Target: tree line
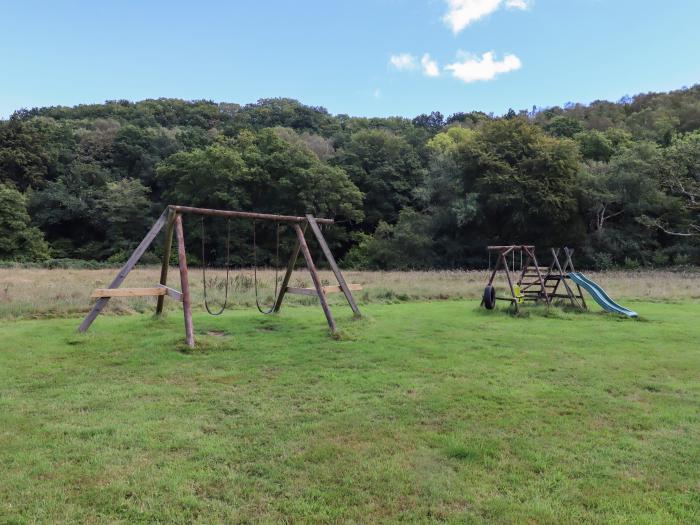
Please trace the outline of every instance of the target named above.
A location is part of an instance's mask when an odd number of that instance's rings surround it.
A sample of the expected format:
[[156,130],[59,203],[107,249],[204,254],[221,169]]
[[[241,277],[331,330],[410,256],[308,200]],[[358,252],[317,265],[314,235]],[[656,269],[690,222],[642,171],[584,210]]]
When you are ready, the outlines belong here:
[[[602,101],[494,115],[481,112],[457,113],[446,118],[438,112],[407,118],[366,118],[330,114],[324,108],[308,106],[287,98],[265,99],[249,105],[165,99],[19,110],[0,124],[0,261],[69,259],[123,262],[167,204],[291,214],[313,213],[338,220],[327,235],[345,266],[374,269],[483,267],[486,244],[532,243],[540,247],[567,245],[577,248],[578,265],[595,269],[700,264],[700,85],[668,93],[643,94],[613,102]],[[252,223],[188,218],[187,239],[194,263],[224,264],[227,235],[231,245],[231,264],[251,264]],[[257,223],[258,257],[265,263],[276,263],[275,228]],[[282,254],[288,253],[293,241],[291,232],[281,232]],[[162,248],[156,246],[150,256],[153,261]]]

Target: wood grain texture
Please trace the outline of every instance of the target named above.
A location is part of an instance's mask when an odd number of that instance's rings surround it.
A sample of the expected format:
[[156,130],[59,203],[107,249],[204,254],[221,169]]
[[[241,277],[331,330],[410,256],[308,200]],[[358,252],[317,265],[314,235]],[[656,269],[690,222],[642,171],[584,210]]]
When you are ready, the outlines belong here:
[[183,309],[186,337],[186,342],[189,347],[194,347],[195,343],[192,314],[188,272],[186,257],[184,234],[181,215],[177,214],[175,218],[175,231],[177,239],[178,251],[178,258],[181,282]]
[[[168,211],[166,208],[161,215],[121,269],[108,288],[118,288],[125,279],[128,274],[138,262],[145,252],[150,246],[163,227],[167,217]],[[78,329],[79,332],[85,332],[108,303],[110,297],[100,297],[91,310],[81,323]]]
[[115,289],[103,288],[99,288],[94,290],[91,295],[92,298],[109,297],[130,297],[153,296],[166,296],[166,288],[154,287],[151,288],[119,288]]

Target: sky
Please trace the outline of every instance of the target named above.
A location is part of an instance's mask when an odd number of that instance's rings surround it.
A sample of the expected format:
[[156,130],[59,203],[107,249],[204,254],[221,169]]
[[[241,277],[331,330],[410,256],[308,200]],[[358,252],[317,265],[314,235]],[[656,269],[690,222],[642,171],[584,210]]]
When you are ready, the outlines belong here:
[[700,0],[373,0],[330,1],[312,0],[165,1],[133,0],[72,1],[0,0],[0,119],[21,108],[167,97],[246,103],[269,97],[292,97],[308,105],[323,106],[332,113],[359,116],[412,116],[433,111],[449,113],[477,110],[502,114],[510,108],[518,110],[605,99],[613,100],[643,92],[672,90],[700,82],[700,39],[697,28],[700,17]]

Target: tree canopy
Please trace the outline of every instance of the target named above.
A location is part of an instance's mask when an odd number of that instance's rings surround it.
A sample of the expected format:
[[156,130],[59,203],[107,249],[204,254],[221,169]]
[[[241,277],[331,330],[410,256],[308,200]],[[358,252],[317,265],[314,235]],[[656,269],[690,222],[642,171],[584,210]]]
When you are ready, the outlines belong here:
[[[0,128],[0,260],[39,260],[51,257],[120,261],[132,249],[167,203],[293,214],[313,213],[338,219],[330,238],[336,252],[349,265],[374,268],[461,267],[485,264],[485,244],[527,242],[543,247],[566,244],[578,248],[580,266],[598,267],[700,263],[700,85],[667,93],[646,93],[613,102],[603,101],[507,113],[503,117],[467,110],[447,116],[436,111],[411,118],[370,118],[339,115],[286,98],[262,99],[249,105],[164,99],[17,110]],[[221,261],[224,226],[214,221],[211,237],[214,264]],[[250,232],[245,225],[233,224],[234,237],[248,243]],[[187,241],[197,243],[199,234],[191,233]]]

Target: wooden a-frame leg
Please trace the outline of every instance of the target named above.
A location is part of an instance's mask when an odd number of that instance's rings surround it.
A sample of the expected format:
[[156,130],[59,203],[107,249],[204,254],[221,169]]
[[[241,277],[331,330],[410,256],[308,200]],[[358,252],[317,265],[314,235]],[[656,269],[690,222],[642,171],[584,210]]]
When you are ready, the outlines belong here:
[[[573,263],[572,258],[574,251],[573,249],[569,249],[568,247],[564,247],[564,251],[566,256],[566,259],[564,267],[564,271],[567,271],[567,267],[571,268],[571,272],[576,272]],[[576,282],[576,286],[579,294],[579,299],[580,299],[584,309],[587,310],[587,305],[581,287]]]
[[321,231],[314,216],[307,213],[306,218],[320,246],[322,251],[332,270],[355,316],[361,316],[361,313],[347,284]]
[[178,249],[178,259],[180,274],[182,299],[186,338],[186,342],[189,347],[194,347],[195,345],[191,304],[191,298],[189,286],[188,269],[186,259],[186,255],[182,219],[181,215],[177,214],[175,218],[175,231],[177,239]]
[[294,227],[299,243],[300,247],[313,282],[320,302],[328,323],[331,332],[335,334],[337,330],[333,317],[328,304],[326,296],[324,291],[317,271],[304,236],[304,233],[299,225],[295,223]]
[[[175,213],[170,209],[168,216],[165,234],[164,248],[161,271],[159,283],[164,286],[167,285],[167,280],[171,253],[175,218]],[[164,296],[159,296],[157,300],[156,313],[158,315],[162,314],[164,303]]]
[[[273,311],[275,312],[279,312],[289,284],[290,279],[295,267],[301,247],[300,243],[298,241],[291,256],[277,297],[275,303]],[[305,227],[302,233],[303,235],[305,232]]]
[[506,256],[507,255],[501,254],[501,258],[503,259],[504,266],[504,270],[506,275],[508,284],[513,298],[513,303],[516,313],[519,312],[519,306],[514,287],[507,261]]
[[[138,262],[160,231],[165,223],[168,212],[167,208],[161,215],[121,269],[115,278],[109,286],[110,289],[118,288],[126,278],[129,273]],[[98,299],[91,310],[79,326],[78,332],[86,332],[92,323],[105,307],[109,301],[109,297],[103,297]]]

